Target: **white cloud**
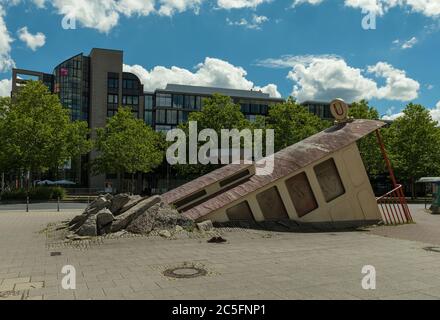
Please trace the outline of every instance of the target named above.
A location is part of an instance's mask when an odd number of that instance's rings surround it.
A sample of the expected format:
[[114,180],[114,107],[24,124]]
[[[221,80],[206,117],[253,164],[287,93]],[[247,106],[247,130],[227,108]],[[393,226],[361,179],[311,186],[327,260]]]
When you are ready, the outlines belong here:
[[294,0],[293,3],[293,7],[303,4],[307,3],[308,4],[315,5],[319,4],[325,0]]
[[43,33],[39,32],[35,34],[32,34],[29,32],[27,27],[22,27],[24,28],[19,29],[17,33],[20,40],[24,42],[31,50],[35,51],[39,48],[45,45],[46,41],[46,37]]
[[416,37],[412,37],[412,38],[404,42],[401,46],[401,48],[405,50],[405,49],[409,49],[413,47],[418,43],[418,39]]
[[228,17],[226,21],[227,21],[228,25],[235,26],[241,26],[250,29],[261,29],[261,25],[270,20],[269,19],[269,18],[265,16],[259,16],[255,14],[254,14],[249,22],[247,19],[243,18],[238,21],[231,21]]
[[12,80],[8,79],[2,79],[4,80],[0,80],[0,97],[3,97],[10,96],[11,92],[12,84]]
[[[345,6],[350,7],[357,9],[361,9],[369,12],[373,12],[379,15],[383,15],[393,8],[397,7],[408,8],[414,12],[420,13],[426,16],[431,17],[440,17],[440,0],[344,0]],[[293,0],[293,6],[295,6],[306,3],[316,5],[321,3],[325,0]]]
[[10,55],[11,49],[11,44],[13,40],[7,28],[4,18],[5,12],[1,4],[0,5],[0,72],[6,72],[16,65]]
[[218,0],[217,3],[218,7],[225,9],[232,9],[251,8],[255,8],[260,5],[264,3],[270,2],[273,0]]
[[394,114],[388,114],[383,116],[382,119],[384,120],[388,120],[392,121],[395,120],[400,117],[404,115],[403,111],[398,113]]
[[368,72],[372,73],[379,77],[386,79],[386,85],[377,89],[376,98],[381,99],[396,100],[405,101],[409,101],[417,98],[420,87],[420,84],[416,81],[412,79],[407,77],[406,72],[395,68],[389,64],[384,62],[380,62],[375,65],[368,67]]
[[187,10],[193,10],[197,14],[199,11],[201,3],[202,5],[203,0],[161,0],[161,5],[158,11],[160,15],[171,16],[176,12],[183,12]]
[[[50,4],[57,10],[58,14],[74,19],[81,25],[85,27],[97,29],[98,31],[107,33],[118,24],[121,15],[129,17],[134,15],[143,16],[147,16],[154,13],[163,16],[169,16],[186,11],[191,10],[198,14],[202,4],[206,2],[216,2],[218,8],[227,9],[255,8],[262,3],[274,1],[272,0],[54,0],[50,1],[40,0],[32,0],[38,8],[43,8],[46,4]],[[18,3],[21,0],[13,0]]]
[[152,70],[147,70],[143,67],[139,65],[124,65],[124,71],[136,74],[141,80],[144,85],[144,89],[148,91],[152,91],[158,88],[165,88],[168,83],[179,84],[207,86],[228,88],[249,90],[253,89],[262,91],[269,94],[274,97],[281,97],[275,84],[269,84],[263,87],[258,87],[251,81],[246,79],[247,73],[243,68],[230,64],[229,62],[214,58],[207,57],[204,62],[197,65],[194,72],[174,66],[170,68],[162,66],[155,66]]
[[386,84],[380,88],[375,79],[366,76],[364,70],[359,68],[349,66],[343,58],[333,55],[329,55],[315,56],[311,55],[309,56],[284,56],[278,59],[268,59],[258,62],[260,66],[275,68],[292,68],[287,77],[295,83],[291,94],[300,101],[311,100],[331,100],[335,98],[342,98],[350,102],[362,99],[381,99],[407,101],[417,98],[420,84],[416,81],[407,77],[405,71],[397,69],[387,63],[381,62],[367,68],[367,73],[374,75],[375,77],[384,78]]

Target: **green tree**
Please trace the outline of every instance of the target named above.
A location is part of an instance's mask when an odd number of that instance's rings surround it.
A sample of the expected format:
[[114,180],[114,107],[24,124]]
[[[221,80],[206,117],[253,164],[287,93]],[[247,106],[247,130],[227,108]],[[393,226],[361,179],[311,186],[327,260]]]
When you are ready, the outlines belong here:
[[[378,143],[375,134],[371,134],[358,141],[358,145],[360,153],[362,157],[366,170],[369,175],[373,177],[385,172],[386,172],[385,163]],[[378,120],[379,116],[378,111],[374,107],[370,107],[366,100],[361,100],[361,101],[352,103],[349,112],[349,116],[358,119],[363,119]],[[382,129],[382,132],[386,134],[386,129]]]
[[[4,190],[5,176],[5,171],[7,171],[8,170],[7,155],[5,152],[5,150],[3,146],[1,149],[0,147],[0,181],[1,179],[0,186],[0,190],[2,191]],[[0,97],[0,133],[1,133],[3,129],[2,128],[4,125],[4,119],[6,115],[10,108],[11,101],[10,97]]]
[[421,105],[411,103],[403,110],[403,115],[395,120],[390,127],[387,142],[392,162],[398,176],[409,181],[412,189],[412,196],[415,197],[415,184],[416,180],[423,176],[436,176],[440,174],[440,130],[438,126],[438,122],[433,120],[429,111]]
[[111,118],[109,118],[105,127],[96,129],[97,138],[95,143],[98,154],[97,158],[93,161],[92,166],[93,172],[97,174],[110,173],[117,174],[118,178],[118,191],[123,191],[124,187],[122,182],[122,178],[125,173],[132,174],[132,183],[135,172],[147,173],[162,163],[164,155],[161,138],[159,134],[141,120],[135,118],[130,108],[119,108],[118,112]]
[[[197,122],[197,130],[199,132],[205,129],[214,129],[220,138],[221,129],[228,129],[229,130],[236,129],[240,131],[244,129],[255,129],[259,124],[261,127],[261,119],[259,119],[255,125],[248,120],[241,111],[240,105],[234,103],[230,97],[218,94],[214,94],[212,97],[204,99],[201,111],[189,113],[188,122],[187,122],[179,126],[186,134],[189,140],[189,122],[193,121]],[[180,164],[174,167],[179,174],[186,177],[198,176],[203,175],[221,167],[221,164],[210,164],[206,165],[196,164],[188,164],[184,165]],[[187,139],[187,149],[189,145],[189,141]]]
[[28,174],[28,188],[32,179],[32,173],[40,173],[52,169],[57,169],[70,159],[86,153],[91,149],[91,141],[87,139],[88,131],[87,122],[71,122],[69,111],[61,105],[58,96],[50,93],[45,85],[39,81],[30,81],[18,91],[3,118],[0,128],[0,137],[2,144],[3,162],[9,170],[17,170]]
[[10,108],[11,102],[11,98],[9,97],[0,97],[0,118],[2,118],[7,115],[6,114]]
[[295,102],[291,97],[285,103],[277,104],[270,107],[268,116],[266,119],[266,128],[275,130],[275,151],[278,151],[302,140],[312,135],[317,133],[330,126],[329,121],[324,121],[311,113],[304,107]]

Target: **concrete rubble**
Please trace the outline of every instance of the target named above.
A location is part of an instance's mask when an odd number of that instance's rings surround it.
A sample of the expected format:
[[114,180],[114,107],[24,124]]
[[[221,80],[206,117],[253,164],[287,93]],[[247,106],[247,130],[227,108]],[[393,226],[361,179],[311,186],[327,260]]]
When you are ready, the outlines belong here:
[[[172,207],[162,201],[160,196],[143,197],[135,195],[123,194],[114,195],[106,194],[99,197],[88,206],[81,215],[75,217],[67,224],[71,233],[67,236],[70,239],[99,236],[109,234],[115,235],[128,232],[139,234],[148,234],[152,233],[157,234],[165,238],[171,238],[173,234],[191,231],[197,228],[194,221],[185,217]],[[204,228],[197,227],[200,231],[210,230],[212,225]]]

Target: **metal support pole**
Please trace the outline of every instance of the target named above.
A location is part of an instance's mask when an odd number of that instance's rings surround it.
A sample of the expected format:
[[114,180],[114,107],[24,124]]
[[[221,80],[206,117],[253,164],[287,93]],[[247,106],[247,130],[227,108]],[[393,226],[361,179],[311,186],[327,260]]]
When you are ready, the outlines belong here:
[[[382,154],[387,166],[393,186],[394,189],[396,189],[400,186],[397,183],[393,169],[385,148],[381,134],[379,129],[375,131],[376,135]],[[397,191],[397,196],[399,199],[400,203],[403,208],[404,212],[407,222],[413,222],[413,220],[409,209],[407,205],[405,196],[403,192],[403,188],[401,186]]]
[[386,152],[382,137],[380,133],[380,130],[379,129],[375,131],[380,148],[384,159],[386,163],[387,168],[389,172],[391,180],[393,184],[393,188],[397,188],[398,187],[397,182],[395,177],[394,172],[392,168],[391,163]]
[[29,196],[27,196],[26,199],[26,212],[29,212]]
[[57,200],[57,212],[60,212],[60,197],[58,197]]

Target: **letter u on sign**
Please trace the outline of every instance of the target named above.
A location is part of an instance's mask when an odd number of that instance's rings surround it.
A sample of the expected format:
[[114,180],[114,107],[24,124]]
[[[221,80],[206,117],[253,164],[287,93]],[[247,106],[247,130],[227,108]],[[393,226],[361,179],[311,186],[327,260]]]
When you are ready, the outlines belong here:
[[348,105],[341,99],[336,99],[331,102],[330,106],[330,110],[333,116],[336,120],[341,121],[347,119],[348,115]]

